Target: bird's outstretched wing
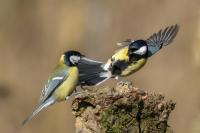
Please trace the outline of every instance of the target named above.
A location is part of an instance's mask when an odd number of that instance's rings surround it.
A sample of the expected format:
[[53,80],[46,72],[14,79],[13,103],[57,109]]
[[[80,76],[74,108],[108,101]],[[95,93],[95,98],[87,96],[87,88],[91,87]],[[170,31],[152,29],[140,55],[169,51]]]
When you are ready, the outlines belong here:
[[104,63],[97,61],[89,59],[85,57],[82,57],[79,62],[78,64],[79,74],[79,84],[84,85],[97,85],[103,82],[107,79],[108,79],[107,75],[103,73],[107,73],[108,72],[103,69],[103,65]]
[[154,54],[162,48],[162,47],[167,45],[171,43],[176,36],[178,32],[179,28],[180,27],[176,24],[177,25],[173,25],[164,29],[165,30],[160,30],[159,32],[155,33],[146,40],[148,47],[148,57],[152,56]]

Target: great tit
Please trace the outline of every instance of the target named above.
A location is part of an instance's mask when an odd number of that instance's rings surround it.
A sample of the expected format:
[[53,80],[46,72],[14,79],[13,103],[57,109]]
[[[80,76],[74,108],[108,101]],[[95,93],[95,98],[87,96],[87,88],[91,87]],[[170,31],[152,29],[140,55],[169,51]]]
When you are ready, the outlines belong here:
[[[82,78],[80,82],[79,79],[79,75],[83,75],[88,76],[91,74],[87,72],[88,68],[99,66],[101,63],[87,58],[79,52],[71,50],[72,51],[65,52],[61,57],[58,64],[50,76],[49,75],[48,81],[42,91],[40,99],[38,106],[34,112],[28,117],[23,121],[22,125],[26,124],[28,122],[43,109],[57,102],[63,101],[69,98],[69,97],[80,83],[85,81]],[[83,71],[79,71],[79,70],[78,66],[83,69]]]
[[92,78],[85,79],[85,83],[93,84],[97,85],[101,83],[110,78],[114,78],[119,79],[117,78],[127,76],[131,74],[132,74],[140,69],[144,66],[147,61],[147,59],[157,52],[158,51],[164,46],[168,45],[169,44],[173,41],[177,34],[180,27],[176,24],[159,31],[150,36],[148,39],[142,40],[128,40],[124,43],[120,44],[120,45],[124,46],[120,49],[113,55],[111,57],[105,64],[100,64],[99,66],[99,70],[98,77],[96,74],[95,80],[92,76]]

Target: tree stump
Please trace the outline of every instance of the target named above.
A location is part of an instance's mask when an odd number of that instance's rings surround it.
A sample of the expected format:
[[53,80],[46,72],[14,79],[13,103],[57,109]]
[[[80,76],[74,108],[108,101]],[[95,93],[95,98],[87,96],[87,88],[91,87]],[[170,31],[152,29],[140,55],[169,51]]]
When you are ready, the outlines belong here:
[[175,103],[170,100],[165,102],[163,95],[159,94],[150,94],[140,89],[133,87],[132,83],[126,82],[119,82],[115,88],[110,88],[108,87],[100,89],[96,89],[94,88],[90,90],[76,96],[72,103],[72,112],[76,118],[75,127],[76,125],[76,133],[171,133],[172,131],[170,127],[167,122],[171,112],[175,107]]

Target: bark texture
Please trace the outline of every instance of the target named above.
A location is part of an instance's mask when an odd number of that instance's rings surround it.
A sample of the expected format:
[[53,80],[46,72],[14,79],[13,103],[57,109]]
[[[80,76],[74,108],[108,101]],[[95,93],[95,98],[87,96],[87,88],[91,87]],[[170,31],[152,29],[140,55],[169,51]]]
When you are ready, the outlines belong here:
[[77,133],[171,133],[172,131],[167,122],[171,112],[175,107],[175,103],[170,100],[168,101],[164,100],[164,96],[160,94],[150,94],[144,91],[134,87],[131,83],[127,82],[119,82],[116,87],[112,88],[106,87],[107,88],[97,89],[93,88],[93,89],[85,92],[76,96],[72,104],[72,112],[76,118],[76,122],[75,124]]

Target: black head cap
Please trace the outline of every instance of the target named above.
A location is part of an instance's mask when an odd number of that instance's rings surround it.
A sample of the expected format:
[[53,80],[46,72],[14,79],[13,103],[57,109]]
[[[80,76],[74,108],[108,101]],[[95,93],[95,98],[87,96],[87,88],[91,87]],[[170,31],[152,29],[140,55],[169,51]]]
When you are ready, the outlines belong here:
[[137,40],[135,41],[130,44],[129,43],[128,54],[131,56],[137,56],[135,55],[142,57],[142,56],[146,56],[146,52],[145,53],[141,55],[142,54],[137,54],[136,51],[145,46],[146,47],[146,51],[147,51],[147,47],[148,49],[146,41],[142,40]]
[[75,66],[79,63],[78,62],[83,55],[79,52],[77,51],[71,50],[64,53],[64,61],[66,65],[71,66]]
[[146,41],[142,40],[137,40],[133,42],[129,45],[129,49],[132,51],[135,51],[139,49],[143,46],[147,46],[147,45]]

